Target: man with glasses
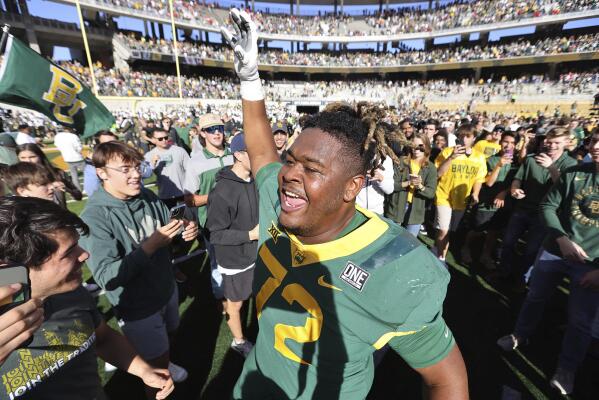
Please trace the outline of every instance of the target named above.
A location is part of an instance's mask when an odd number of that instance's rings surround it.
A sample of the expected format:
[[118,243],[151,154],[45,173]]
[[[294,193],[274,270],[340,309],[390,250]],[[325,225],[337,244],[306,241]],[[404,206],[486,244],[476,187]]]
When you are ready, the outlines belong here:
[[[144,159],[137,151],[123,143],[113,141],[98,145],[93,154],[93,163],[103,184],[88,201],[80,217],[90,227],[90,234],[81,238],[81,245],[89,251],[90,257],[87,262],[96,282],[106,291],[106,295],[122,324],[122,330],[136,350],[150,365],[159,368],[168,368],[175,382],[184,380],[188,373],[182,368],[169,362],[169,337],[173,334],[179,323],[178,304],[178,295],[174,277],[169,246],[175,236],[181,235],[184,241],[194,240],[197,235],[196,223],[183,220],[171,220],[167,206],[152,192],[141,186],[141,163]],[[155,394],[152,388],[146,387],[147,398],[153,398]]]
[[[198,207],[198,219],[200,226],[204,227],[207,219],[207,210],[208,194],[215,185],[217,172],[222,168],[233,164],[233,157],[225,145],[224,125],[222,119],[216,114],[209,113],[200,117],[198,126],[200,130],[198,138],[203,149],[197,152],[191,159],[187,169],[184,183],[185,201],[188,207]],[[211,280],[213,293],[216,299],[225,300],[222,288],[222,277],[218,270],[213,248],[205,236],[206,247],[210,254],[212,274]]]
[[158,128],[149,133],[149,140],[155,145],[154,149],[144,155],[145,160],[150,163],[157,177],[158,193],[160,199],[170,208],[183,201],[183,186],[185,178],[185,172],[189,163],[190,158],[186,151],[182,148],[176,145],[171,144],[169,140],[169,135],[163,128]]

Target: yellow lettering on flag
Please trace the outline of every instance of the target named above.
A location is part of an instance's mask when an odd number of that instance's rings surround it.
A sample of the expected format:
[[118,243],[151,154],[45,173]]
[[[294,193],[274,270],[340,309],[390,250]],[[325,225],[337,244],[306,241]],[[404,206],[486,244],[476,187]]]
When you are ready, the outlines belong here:
[[[79,82],[66,72],[51,64],[50,69],[52,73],[52,80],[49,90],[43,94],[42,99],[54,104],[53,111],[54,117],[60,122],[67,124],[74,124],[73,116],[78,112],[86,107],[86,104],[77,98],[77,94],[83,91],[83,86]],[[68,108],[65,115],[63,111],[64,108]]]

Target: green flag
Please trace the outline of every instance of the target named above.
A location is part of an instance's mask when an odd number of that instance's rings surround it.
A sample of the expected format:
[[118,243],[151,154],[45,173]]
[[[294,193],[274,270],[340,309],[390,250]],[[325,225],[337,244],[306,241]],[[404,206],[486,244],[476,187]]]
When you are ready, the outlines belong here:
[[41,112],[57,123],[74,129],[85,138],[91,136],[100,130],[109,129],[115,121],[113,116],[88,88],[64,70],[44,58],[14,37],[9,34],[3,63],[0,67],[0,102],[30,109]]

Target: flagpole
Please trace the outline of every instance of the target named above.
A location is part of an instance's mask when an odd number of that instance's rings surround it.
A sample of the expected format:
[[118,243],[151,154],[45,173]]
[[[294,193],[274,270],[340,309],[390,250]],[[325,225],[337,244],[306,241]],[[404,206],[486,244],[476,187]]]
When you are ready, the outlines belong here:
[[178,54],[177,39],[177,34],[174,19],[173,1],[169,0],[170,11],[171,17],[171,23],[173,42],[175,60],[177,76],[179,94],[179,98],[183,98],[182,89],[182,84],[180,72],[179,58]]
[[0,54],[4,54],[4,50],[3,50],[9,34],[10,25],[6,24],[4,24],[2,28],[2,36],[0,40]]
[[98,96],[98,89],[93,66],[89,47],[86,32],[85,25],[83,19],[81,8],[79,0],[76,0],[76,6],[80,23],[80,27],[83,39],[88,65],[90,70],[93,89],[94,95]]

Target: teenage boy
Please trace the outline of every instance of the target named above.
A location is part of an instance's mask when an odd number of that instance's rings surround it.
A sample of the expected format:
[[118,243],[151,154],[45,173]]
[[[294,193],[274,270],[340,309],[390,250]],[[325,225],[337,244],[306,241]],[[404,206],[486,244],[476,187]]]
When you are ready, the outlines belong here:
[[227,317],[227,323],[233,336],[232,349],[246,357],[254,345],[243,336],[240,312],[243,302],[251,296],[258,237],[258,202],[256,189],[251,174],[251,168],[243,134],[238,134],[232,140],[230,149],[235,159],[233,166],[221,168],[216,177],[216,184],[209,196],[206,227],[210,233],[210,242],[214,247],[218,269],[223,278],[223,290],[226,301],[225,310]]
[[479,141],[472,147],[477,151],[485,155],[486,159],[494,155],[500,151],[502,147],[500,142],[503,134],[507,130],[501,125],[496,125],[491,133],[486,135],[488,136],[482,140]]
[[125,338],[107,325],[98,311],[94,300],[82,286],[82,265],[90,255],[78,245],[79,233],[88,233],[88,227],[80,218],[52,202],[35,198],[10,197],[0,199],[0,268],[9,267],[13,264],[24,266],[28,269],[31,294],[35,304],[41,306],[43,300],[43,310],[36,311],[30,318],[44,318],[40,328],[35,334],[31,343],[23,345],[9,353],[0,368],[0,398],[5,399],[21,398],[47,400],[70,399],[74,400],[105,399],[97,367],[97,356],[142,379],[146,385],[160,390],[153,398],[160,399],[166,398],[174,387],[168,371],[151,366],[140,357]]
[[54,197],[54,181],[50,173],[45,167],[40,164],[36,164],[27,162],[20,162],[6,168],[2,175],[3,180],[14,195],[24,197],[35,197],[48,200],[53,201]]
[[279,121],[272,125],[271,127],[276,148],[282,162],[284,162],[286,156],[286,152],[289,135],[288,127],[285,122]]
[[[123,143],[114,141],[98,145],[93,154],[93,163],[103,184],[88,201],[81,217],[90,226],[90,234],[82,237],[81,242],[91,255],[87,263],[97,283],[106,291],[106,295],[122,323],[122,330],[141,356],[151,365],[162,368],[168,368],[176,381],[185,380],[187,372],[169,361],[169,335],[173,334],[179,323],[178,300],[169,245],[176,235],[181,234],[185,241],[194,240],[197,234],[196,223],[179,220],[170,220],[169,209],[153,192],[142,187],[140,170],[143,159],[137,151]],[[154,397],[151,388],[146,387],[147,396]]]
[[[203,149],[193,156],[186,171],[184,187],[185,195],[185,202],[188,207],[197,207],[199,226],[205,227],[207,212],[208,195],[216,181],[216,174],[222,167],[233,165],[233,157],[225,144],[224,125],[220,116],[211,113],[200,116],[198,126],[200,130],[198,138]],[[211,282],[214,298],[224,300],[222,289],[222,277],[218,270],[213,248],[206,237],[204,237],[206,246],[210,255],[211,267]]]
[[183,190],[186,170],[188,166],[190,158],[184,149],[173,144],[169,140],[170,136],[166,130],[162,128],[157,128],[149,133],[149,140],[156,146],[151,151],[145,154],[144,159],[152,165],[153,170],[157,177],[158,195],[161,200],[170,208],[183,201]]
[[480,190],[487,174],[486,160],[484,155],[472,148],[475,140],[475,134],[474,127],[465,123],[458,128],[457,133],[459,143],[452,147],[447,147],[436,157],[435,164],[438,170],[439,181],[436,192],[436,227],[438,231],[435,244],[437,255],[444,263],[449,246],[449,233],[456,231],[468,205],[478,203]]
[[548,235],[537,258],[531,275],[529,291],[520,311],[513,333],[499,339],[498,344],[504,351],[511,351],[528,342],[541,319],[545,305],[565,275],[569,277],[569,289],[568,324],[563,340],[556,371],[550,382],[551,386],[559,390],[563,396],[573,392],[576,371],[583,361],[591,340],[591,327],[599,306],[599,292],[596,285],[597,272],[599,268],[599,179],[599,129],[594,129],[588,149],[593,162],[578,165],[562,172],[558,182],[549,191],[540,204],[540,213],[543,223],[548,229]]
[[510,131],[503,133],[500,143],[502,148],[499,153],[487,158],[487,169],[488,173],[479,195],[479,200],[474,213],[474,229],[469,231],[461,252],[461,261],[466,264],[472,263],[471,247],[476,237],[486,231],[485,239],[480,261],[487,269],[494,269],[495,265],[492,256],[499,231],[504,228],[509,218],[508,209],[505,204],[509,187],[515,171],[512,165],[516,142],[516,135]]
[[[553,128],[548,133],[544,144],[541,148],[541,152],[527,156],[523,163],[519,168],[511,184],[511,196],[517,200],[504,235],[498,278],[511,278],[515,290],[520,291],[524,289],[524,275],[526,271],[533,263],[547,232],[539,214],[539,204],[554,183],[558,181],[560,175],[564,170],[577,164],[576,160],[570,157],[565,150],[569,142],[569,132],[563,128]],[[527,231],[526,247],[523,257],[517,257],[516,252],[516,246],[520,237]]]

